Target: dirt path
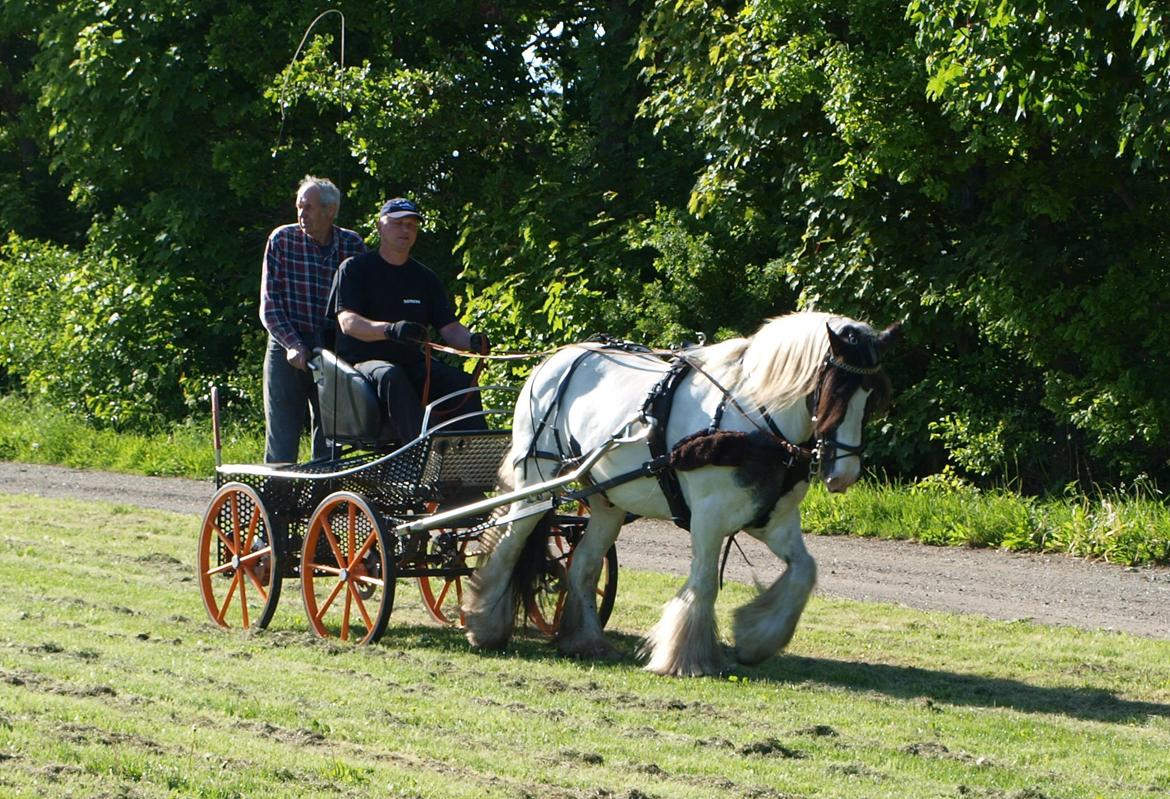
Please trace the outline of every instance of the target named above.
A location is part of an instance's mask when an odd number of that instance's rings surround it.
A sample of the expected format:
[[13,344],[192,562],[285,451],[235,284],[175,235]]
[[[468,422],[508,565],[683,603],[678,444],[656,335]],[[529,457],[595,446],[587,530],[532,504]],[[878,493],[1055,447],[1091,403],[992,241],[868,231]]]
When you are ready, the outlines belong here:
[[[1159,638],[1170,638],[1170,568],[1131,569],[1058,556],[1017,555],[996,551],[928,547],[912,543],[810,535],[806,541],[819,566],[818,592],[859,600],[897,603],[919,609],[979,614],[1002,620],[1030,619],[1043,623],[1120,631]],[[144,477],[5,462],[0,462],[0,492],[122,503],[201,516],[214,487],[211,481]],[[689,569],[689,543],[686,533],[667,523],[643,520],[628,526],[617,542],[622,565],[680,575]],[[726,577],[743,582],[771,582],[783,569],[763,546],[743,535],[743,555],[733,549]]]

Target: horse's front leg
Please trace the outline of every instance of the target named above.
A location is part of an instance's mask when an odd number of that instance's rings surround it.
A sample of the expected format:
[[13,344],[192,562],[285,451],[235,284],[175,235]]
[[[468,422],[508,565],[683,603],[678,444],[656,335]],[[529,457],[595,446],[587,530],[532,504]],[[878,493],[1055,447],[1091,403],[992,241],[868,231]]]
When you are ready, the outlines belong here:
[[722,528],[716,529],[713,521],[696,515],[692,522],[692,561],[689,577],[678,593],[665,606],[659,621],[646,636],[642,651],[650,654],[646,670],[662,675],[695,676],[720,673],[727,665],[718,637],[714,608],[718,587],[718,559],[721,543],[725,536]]
[[737,609],[734,614],[735,657],[740,663],[751,665],[758,664],[786,646],[791,639],[816,581],[816,564],[804,545],[800,524],[799,506],[807,488],[807,483],[800,485],[778,502],[770,517],[768,526],[761,530],[747,530],[750,534],[766,543],[770,550],[787,563],[785,572],[770,586],[749,603]]
[[591,504],[591,516],[583,537],[574,549],[569,571],[568,589],[558,634],[558,648],[561,653],[575,657],[590,658],[611,658],[616,656],[616,651],[605,639],[597,610],[597,586],[605,556],[620,532],[626,513],[596,495]]

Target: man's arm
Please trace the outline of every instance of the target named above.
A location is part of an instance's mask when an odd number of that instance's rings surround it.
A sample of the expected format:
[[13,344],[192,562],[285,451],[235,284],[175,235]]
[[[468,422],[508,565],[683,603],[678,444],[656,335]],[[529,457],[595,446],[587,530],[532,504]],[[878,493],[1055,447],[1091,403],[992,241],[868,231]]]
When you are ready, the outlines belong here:
[[472,349],[470,341],[471,337],[471,333],[468,328],[460,322],[456,320],[441,328],[439,332],[444,341],[454,348],[470,352]]
[[369,342],[382,340],[390,337],[392,325],[388,322],[373,320],[351,310],[343,310],[338,313],[337,319],[342,333],[358,340]]
[[279,298],[289,290],[285,283],[286,277],[283,263],[282,248],[274,233],[267,239],[262,265],[262,274],[260,300],[260,318],[264,327],[277,342],[285,348],[287,361],[295,368],[303,370],[307,369],[306,363],[308,354],[303,342],[286,315],[284,306]]

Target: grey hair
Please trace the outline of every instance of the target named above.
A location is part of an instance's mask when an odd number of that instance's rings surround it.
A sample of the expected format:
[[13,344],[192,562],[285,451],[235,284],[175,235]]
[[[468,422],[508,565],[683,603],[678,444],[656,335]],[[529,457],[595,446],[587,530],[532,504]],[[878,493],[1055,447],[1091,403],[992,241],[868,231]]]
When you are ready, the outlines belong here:
[[339,188],[329,179],[306,175],[302,180],[297,191],[298,197],[307,187],[314,186],[318,188],[320,201],[323,205],[331,205],[340,208],[341,192]]

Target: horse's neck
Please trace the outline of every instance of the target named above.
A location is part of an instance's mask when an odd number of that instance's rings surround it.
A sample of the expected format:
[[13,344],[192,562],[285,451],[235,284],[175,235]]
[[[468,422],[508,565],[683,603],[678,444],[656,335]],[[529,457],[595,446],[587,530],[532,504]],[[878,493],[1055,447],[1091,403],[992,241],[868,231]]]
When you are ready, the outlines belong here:
[[718,405],[724,405],[719,428],[749,432],[759,430],[771,431],[762,413],[767,415],[786,438],[795,443],[802,443],[812,436],[813,426],[807,403],[807,396],[802,396],[796,401],[783,406],[775,402],[765,402],[762,407],[758,402],[746,399],[736,385],[724,386],[702,375],[695,378],[696,389],[706,395],[694,405],[686,403],[684,407],[675,406],[678,415],[687,417],[675,430],[681,434],[693,432],[711,424],[718,414]]

